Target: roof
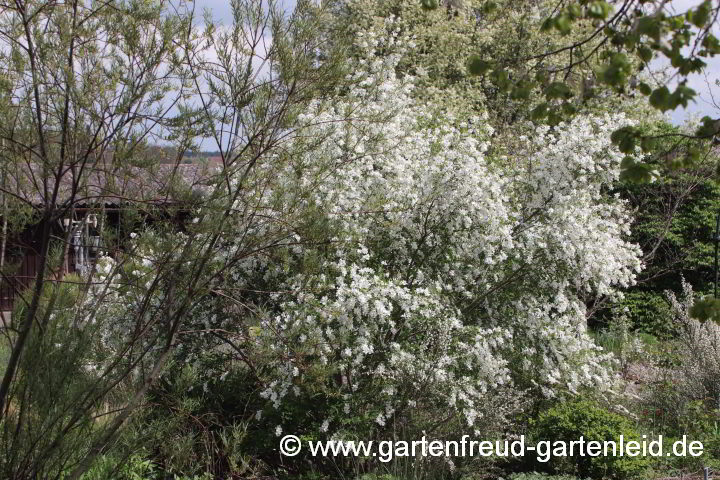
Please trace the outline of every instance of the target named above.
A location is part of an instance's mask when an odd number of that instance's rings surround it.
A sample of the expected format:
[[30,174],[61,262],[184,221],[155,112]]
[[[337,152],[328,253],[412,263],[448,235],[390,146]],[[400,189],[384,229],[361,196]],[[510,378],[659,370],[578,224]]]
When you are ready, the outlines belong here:
[[[143,203],[154,204],[175,203],[185,192],[204,193],[208,190],[214,169],[206,164],[192,163],[194,164],[156,164],[146,167],[126,166],[106,168],[105,164],[97,164],[83,168],[67,168],[63,170],[59,192],[55,204],[63,204],[70,199],[75,188],[74,203],[78,206],[85,204],[94,204],[116,205],[127,203]],[[52,172],[39,164],[18,163],[5,165],[0,170],[0,191],[36,206],[46,205],[51,201],[56,172]],[[48,192],[44,193],[46,183]]]

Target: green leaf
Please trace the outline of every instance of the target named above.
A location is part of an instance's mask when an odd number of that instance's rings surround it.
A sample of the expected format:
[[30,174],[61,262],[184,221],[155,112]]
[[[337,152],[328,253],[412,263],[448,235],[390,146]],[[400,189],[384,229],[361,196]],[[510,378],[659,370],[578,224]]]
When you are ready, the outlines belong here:
[[555,18],[554,25],[557,30],[563,35],[566,35],[570,33],[572,25],[571,22],[571,18],[566,14],[562,14]]
[[639,135],[636,129],[632,127],[624,127],[614,131],[611,135],[611,141],[618,146],[619,150],[624,153],[632,153],[635,148],[637,139]]
[[439,5],[438,0],[421,0],[421,7],[425,10],[432,10],[437,9]]
[[647,96],[651,94],[652,92],[652,88],[647,84],[643,82],[642,82],[638,85],[638,89],[643,95]]
[[504,70],[498,69],[494,69],[491,75],[491,80],[496,87],[502,91],[506,91],[510,89],[511,83],[508,72]]
[[685,46],[689,45],[691,38],[691,32],[687,29],[682,29],[682,30],[674,32],[670,44],[675,48],[681,48]]
[[573,103],[569,102],[564,102],[562,105],[563,114],[564,113],[567,115],[573,115],[577,112],[577,108]]
[[655,108],[664,112],[673,109],[672,105],[671,94],[666,86],[662,86],[654,90],[651,94],[649,98],[649,103]]
[[651,38],[657,42],[659,42],[661,38],[661,34],[662,30],[660,19],[654,16],[641,16],[637,21],[636,32],[641,35],[645,35]]
[[718,120],[715,120],[708,116],[702,117],[702,124],[696,131],[696,135],[700,137],[707,138],[711,137],[719,133],[720,126]]
[[640,41],[639,36],[636,34],[632,34],[632,33],[626,35],[624,45],[627,50],[632,51],[635,47]]
[[626,44],[627,40],[627,36],[623,33],[618,33],[612,37],[610,41],[612,45],[617,46],[623,46]]
[[511,98],[515,100],[526,100],[530,98],[532,92],[533,84],[530,82],[521,82],[514,86],[511,92]]
[[535,78],[536,82],[543,85],[547,84],[548,80],[548,76],[546,71],[541,70],[537,72],[536,73]]
[[541,103],[532,110],[530,116],[533,121],[540,121],[545,118],[548,114],[548,103]]
[[653,52],[650,48],[645,46],[640,46],[637,50],[638,57],[642,60],[647,63],[651,60],[653,56]]
[[694,58],[684,59],[681,62],[678,68],[679,73],[684,76],[685,76],[691,73],[701,72],[704,68],[706,64],[702,59],[695,57]]
[[642,137],[640,145],[643,152],[650,152],[655,150],[657,145],[657,141],[655,138],[651,137]]
[[710,0],[706,0],[701,4],[694,10],[690,10],[687,15],[690,22],[697,27],[700,28],[705,26],[709,19],[712,8]]
[[553,109],[552,109],[548,111],[547,122],[549,125],[554,126],[559,124],[563,119],[559,112]]
[[623,87],[626,82],[628,77],[632,71],[632,67],[627,57],[624,53],[614,53],[611,57],[609,64],[604,67],[600,72],[599,77],[601,81],[609,85],[619,88]]
[[612,11],[612,6],[608,2],[604,1],[594,1],[588,6],[587,13],[590,18],[605,20]]
[[621,162],[620,167],[621,169],[625,169],[629,168],[634,165],[636,161],[633,157],[629,156],[625,156]]
[[687,107],[689,101],[694,99],[696,92],[692,89],[685,85],[681,84],[676,89],[671,96],[671,104],[673,107],[673,109],[680,105]]
[[571,98],[573,94],[568,85],[563,82],[553,82],[547,86],[545,90],[545,94],[547,99],[566,99]]
[[713,56],[716,54],[720,53],[720,42],[717,37],[715,37],[712,33],[708,33],[703,39],[702,43],[702,47],[706,49],[709,56]]
[[498,6],[496,2],[492,1],[486,1],[483,5],[482,10],[485,15],[489,14],[493,12],[497,9]]
[[540,28],[540,32],[545,32],[551,30],[555,25],[555,19],[552,17],[548,17],[548,18],[544,20]]
[[668,51],[662,51],[670,60],[672,66],[676,68],[680,68],[686,60],[686,59],[679,48],[674,48]]
[[654,178],[653,169],[650,165],[633,161],[632,163],[628,162],[623,169],[621,165],[620,180],[629,183],[639,184],[651,182]]
[[468,59],[467,66],[468,72],[473,75],[483,75],[493,67],[489,62],[483,60],[480,55],[473,55]]
[[577,19],[582,17],[583,15],[582,7],[578,4],[574,3],[571,3],[567,8],[568,15],[573,19]]

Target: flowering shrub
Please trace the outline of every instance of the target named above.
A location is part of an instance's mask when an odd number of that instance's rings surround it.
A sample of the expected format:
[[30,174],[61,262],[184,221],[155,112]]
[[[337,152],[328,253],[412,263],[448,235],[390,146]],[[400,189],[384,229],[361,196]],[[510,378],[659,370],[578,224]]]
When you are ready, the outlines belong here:
[[[473,430],[503,429],[529,390],[550,397],[611,384],[610,359],[586,333],[586,295],[616,295],[616,287],[630,285],[640,267],[638,248],[625,239],[630,224],[622,201],[605,193],[617,179],[622,155],[613,148],[608,136],[619,125],[632,123],[622,115],[582,116],[553,128],[525,125],[512,158],[492,153],[494,132],[485,115],[470,115],[414,95],[415,78],[397,75],[397,65],[413,40],[402,37],[389,18],[382,35],[370,30],[358,35],[357,48],[363,52],[341,89],[311,103],[299,115],[282,148],[264,155],[251,176],[238,172],[229,184],[244,186],[232,209],[242,235],[228,231],[215,241],[209,263],[215,283],[203,288],[190,307],[193,320],[185,326],[179,352],[184,362],[195,363],[209,352],[240,358],[261,385],[261,396],[274,409],[321,393],[326,410],[314,413],[319,431],[331,434],[360,428],[379,429],[411,419],[419,430],[437,427],[438,415]],[[99,281],[85,305],[109,319],[108,347],[122,349],[123,343],[112,344],[113,330],[122,330],[128,309],[162,319],[165,288],[177,288],[175,278],[155,278],[153,264],[171,262],[180,273],[187,262],[180,248],[185,234],[166,236],[147,233],[134,240],[133,254],[117,266],[107,259],[99,262]],[[205,238],[201,228],[214,217],[210,213],[188,227],[196,238]],[[222,380],[228,372],[226,363],[218,360],[215,373]],[[151,320],[145,330],[162,326],[159,320]],[[249,219],[242,211],[262,212]],[[279,436],[284,425],[273,425]]]
[[[262,197],[271,212],[299,212],[306,223],[298,225],[283,256],[256,258],[234,265],[230,274],[235,290],[273,291],[270,302],[263,301],[258,327],[248,330],[248,347],[263,353],[261,375],[265,383],[262,395],[276,408],[319,387],[337,400],[338,409],[317,423],[324,432],[339,431],[351,412],[381,427],[415,410],[459,416],[466,427],[478,428],[482,421],[497,425],[519,405],[516,399],[529,387],[548,397],[612,383],[608,357],[587,335],[583,297],[588,294],[615,295],[615,287],[631,285],[640,266],[638,248],[625,240],[630,223],[621,200],[603,193],[618,177],[621,154],[612,148],[609,135],[619,124],[630,123],[623,115],[587,116],[553,128],[527,126],[534,134],[517,139],[524,148],[511,158],[490,155],[493,132],[483,116],[464,116],[435,103],[422,102],[412,95],[414,78],[396,76],[396,65],[410,42],[396,31],[387,37],[369,31],[359,36],[357,47],[364,51],[345,87],[327,99],[314,101],[298,118],[298,132],[288,144],[286,161],[266,162],[261,168],[272,169],[277,183],[264,189]],[[238,323],[229,306],[215,297],[205,318],[225,329]],[[393,46],[391,55],[375,55]]]
[[710,400],[713,406],[720,405],[720,327],[716,322],[709,320],[704,322],[692,317],[691,312],[695,301],[692,286],[683,280],[683,292],[679,299],[673,292],[666,292],[670,304],[671,312],[679,331],[678,356],[681,360],[680,365],[681,373],[676,380],[682,385],[686,395],[691,400]]

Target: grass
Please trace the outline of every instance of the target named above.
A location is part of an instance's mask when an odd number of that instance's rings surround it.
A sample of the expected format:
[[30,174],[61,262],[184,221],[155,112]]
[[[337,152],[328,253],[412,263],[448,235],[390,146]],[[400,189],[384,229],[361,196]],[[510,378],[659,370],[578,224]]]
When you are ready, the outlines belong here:
[[658,339],[652,335],[640,332],[632,332],[625,338],[617,332],[607,329],[589,332],[595,343],[607,351],[619,355],[623,349],[627,347],[628,343],[635,340],[640,340],[645,350],[651,349],[659,343]]
[[0,336],[0,373],[5,371],[10,354],[10,347],[7,340],[6,336]]

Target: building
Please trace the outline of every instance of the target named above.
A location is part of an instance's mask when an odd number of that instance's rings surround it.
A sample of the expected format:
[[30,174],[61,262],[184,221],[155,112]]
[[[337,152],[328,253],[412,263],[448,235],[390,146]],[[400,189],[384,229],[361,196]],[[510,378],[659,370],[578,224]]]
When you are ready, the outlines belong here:
[[[212,169],[206,164],[158,164],[146,167],[128,167],[107,169],[95,164],[92,170],[80,171],[70,168],[64,170],[54,202],[51,193],[56,182],[54,176],[41,171],[41,166],[16,165],[5,166],[2,174],[0,216],[2,227],[0,234],[0,311],[9,311],[22,293],[36,277],[40,263],[40,246],[44,226],[38,213],[50,208],[54,211],[50,227],[51,234],[63,248],[60,266],[50,273],[51,278],[59,279],[70,273],[89,274],[97,257],[103,254],[116,255],[132,231],[172,214],[180,227],[183,221],[183,196],[205,193],[211,180]],[[19,228],[15,227],[11,216],[17,213],[18,208],[31,218]],[[39,220],[33,220],[34,211]]]

